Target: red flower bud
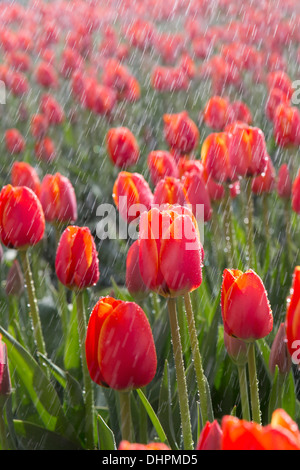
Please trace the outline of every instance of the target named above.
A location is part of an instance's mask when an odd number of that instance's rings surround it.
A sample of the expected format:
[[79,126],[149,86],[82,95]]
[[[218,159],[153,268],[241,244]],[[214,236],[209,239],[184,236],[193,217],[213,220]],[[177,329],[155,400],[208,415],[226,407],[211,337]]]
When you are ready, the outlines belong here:
[[177,150],[181,153],[189,153],[196,148],[199,138],[199,131],[196,125],[189,116],[187,112],[183,110],[183,112],[176,114],[166,114],[163,116],[164,124],[164,132],[165,138],[169,146]]
[[287,164],[282,164],[280,168],[279,167],[277,182],[277,192],[279,197],[284,199],[288,199],[291,197],[292,191],[292,183],[289,171]]
[[50,94],[44,94],[41,99],[40,107],[41,111],[46,117],[48,121],[49,125],[58,125],[62,123],[65,119],[65,114],[62,107],[61,106],[55,98]]
[[108,153],[113,163],[118,167],[127,168],[127,167],[135,165],[138,161],[140,153],[138,145],[136,140],[134,136],[128,128],[124,127],[119,127],[110,129],[107,134],[107,147]]
[[201,151],[201,157],[203,165],[208,176],[210,176],[216,181],[223,184],[224,182],[231,183],[237,180],[237,175],[235,167],[231,163],[229,152],[229,148],[232,137],[230,133],[224,132],[212,133],[204,141]]
[[[148,184],[142,175],[138,173],[132,173],[125,171],[121,171],[118,176],[114,184],[112,197],[122,217],[126,221],[131,222],[139,217],[142,212],[150,209],[153,199],[153,194]],[[122,200],[121,198],[127,198]]]
[[229,103],[227,99],[219,96],[214,96],[210,98],[205,107],[204,112],[203,118],[206,125],[214,130],[218,131],[222,131],[227,123],[227,115]]
[[88,324],[85,344],[87,364],[91,378],[97,384],[119,390],[128,390],[143,387],[150,383],[155,376],[157,365],[157,360],[155,346],[149,322],[142,308],[134,302],[127,302],[107,297],[99,299],[92,312]]
[[2,340],[0,334],[0,396],[5,396],[10,395],[11,391],[11,383],[9,369],[8,364],[7,349],[6,345]]
[[298,173],[292,185],[292,209],[298,214],[300,214],[300,171],[298,171]]
[[252,116],[251,112],[245,103],[243,103],[243,102],[238,100],[233,102],[228,105],[227,114],[227,124],[231,124],[238,121],[250,125],[252,121]]
[[50,64],[46,62],[41,62],[37,67],[35,72],[36,78],[37,83],[46,88],[56,88],[58,85],[58,79],[56,71],[54,67]]
[[47,117],[41,114],[36,114],[32,117],[31,122],[31,133],[34,138],[39,139],[43,138],[45,137],[48,130],[48,122]]
[[130,247],[127,254],[126,263],[126,286],[130,294],[135,298],[140,299],[144,298],[148,295],[149,291],[143,280],[140,272],[139,259],[139,254],[140,240],[136,240]]
[[224,331],[224,344],[228,354],[231,359],[236,365],[240,365],[242,366],[246,364],[248,360],[248,345],[249,344],[244,341],[229,335]]
[[44,212],[46,221],[49,222],[68,223],[75,222],[77,218],[77,203],[74,189],[68,178],[58,173],[54,175],[46,175],[43,180],[41,186],[40,199]]
[[17,129],[10,129],[5,132],[5,137],[6,147],[8,151],[12,154],[19,154],[23,152],[25,148],[26,143],[24,138],[21,134]]
[[265,108],[265,112],[267,117],[270,121],[273,121],[276,113],[277,108],[280,104],[284,104],[289,107],[289,100],[285,92],[278,88],[272,88],[270,91],[266,104]]
[[201,285],[202,279],[202,262],[204,254],[200,241],[197,223],[192,213],[187,207],[167,205],[164,209],[160,211],[156,208],[142,214],[140,222],[140,230],[139,234],[140,246],[139,261],[141,274],[145,284],[148,288],[157,292],[161,295],[175,297],[195,289]]
[[15,162],[12,167],[11,174],[11,182],[13,186],[25,186],[33,190],[38,197],[40,193],[40,181],[38,175],[36,171],[32,166],[25,162]]
[[265,170],[263,174],[256,176],[252,181],[252,192],[255,194],[269,193],[272,192],[275,187],[275,182],[276,174],[275,169],[272,162],[270,157],[268,155],[267,161],[267,165]]
[[290,371],[292,363],[291,358],[287,346],[286,331],[286,327],[284,323],[281,323],[278,330],[272,345],[270,353],[269,362],[269,368],[271,373],[274,374],[276,365],[277,366],[281,374],[286,374]]
[[207,422],[202,430],[198,440],[196,450],[221,450],[222,438],[222,430],[220,426],[216,420],[211,423]]
[[0,234],[2,242],[5,246],[17,249],[23,249],[36,244],[43,238],[45,227],[45,220],[43,210],[40,201],[34,192],[25,186],[21,187],[14,187],[8,184],[0,191]]
[[261,279],[254,271],[249,270],[244,273],[238,270],[224,269],[221,296],[221,306],[224,329],[227,334],[246,341],[253,341],[266,336],[272,331],[273,325],[273,317],[265,288]]
[[183,186],[181,182],[178,178],[170,177],[172,176],[167,176],[158,182],[154,191],[153,204],[161,205],[166,204],[176,204],[183,205],[187,203]]
[[[203,176],[196,171],[194,171],[185,174],[181,179],[187,203],[191,205],[192,210],[195,217],[200,216],[200,208],[196,207],[202,205],[203,207],[203,216],[205,222],[211,219],[212,213],[212,209],[209,194]],[[198,210],[198,216],[197,213],[197,208]]]
[[290,295],[288,300],[288,304],[286,316],[286,328],[287,346],[294,363],[299,367],[300,361],[300,307],[300,267],[296,266],[294,270],[293,281],[291,290]]
[[295,107],[289,106],[282,102],[276,109],[274,120],[273,119],[275,140],[278,146],[283,147],[290,145],[300,145],[300,111]]
[[56,157],[56,150],[53,142],[51,138],[50,137],[46,137],[36,142],[34,149],[37,160],[48,162],[52,162]]
[[152,183],[156,186],[158,182],[166,176],[171,176],[175,178],[179,177],[178,169],[173,156],[170,152],[166,151],[161,151],[153,151],[149,153],[148,158],[148,166]]
[[56,253],[55,266],[57,276],[61,283],[70,289],[83,289],[95,285],[99,279],[99,263],[95,243],[89,229],[86,227],[69,226],[64,231],[60,239]]

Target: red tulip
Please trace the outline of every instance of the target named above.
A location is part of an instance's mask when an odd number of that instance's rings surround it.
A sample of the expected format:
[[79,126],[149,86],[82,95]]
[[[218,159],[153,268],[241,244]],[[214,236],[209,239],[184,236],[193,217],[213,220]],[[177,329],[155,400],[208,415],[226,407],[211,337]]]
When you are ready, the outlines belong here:
[[131,222],[138,218],[143,211],[149,210],[153,201],[153,194],[148,184],[142,175],[138,173],[132,173],[125,171],[121,171],[118,175],[113,187],[113,192],[112,196],[116,206],[118,209],[122,217],[126,221]]
[[292,191],[292,183],[289,171],[287,164],[282,164],[280,168],[279,167],[277,182],[277,192],[279,197],[284,199],[288,199],[291,197]]
[[300,169],[292,185],[292,208],[295,213],[300,214]]
[[294,91],[290,77],[283,71],[276,71],[269,73],[267,79],[267,85],[270,91],[271,90],[275,88],[282,90],[288,99],[290,100],[292,96]]
[[273,121],[275,116],[277,107],[281,104],[286,104],[284,105],[289,106],[289,100],[285,92],[278,88],[272,88],[270,91],[266,104],[265,108],[265,112],[267,117],[270,121]]
[[261,279],[255,272],[250,269],[244,273],[238,270],[228,269],[224,269],[221,296],[221,306],[224,329],[227,334],[246,341],[253,341],[266,336],[272,331],[273,325],[273,317],[265,288]]
[[77,217],[77,205],[75,191],[69,179],[57,172],[54,176],[49,174],[45,176],[41,184],[40,199],[44,212],[46,221],[60,223],[71,223],[76,221]]
[[229,146],[230,146],[232,137],[230,133],[224,132],[212,133],[206,138],[202,146],[201,153],[201,159],[208,176],[212,177],[217,183],[231,183],[237,180],[237,175],[235,167],[231,163],[229,152]]
[[281,103],[276,109],[273,122],[274,126],[274,130],[275,140],[278,146],[283,147],[290,145],[300,145],[300,112],[298,108]]
[[2,341],[2,338],[0,334],[0,396],[7,396],[11,394],[11,381],[10,377],[8,361],[7,348],[6,344]]
[[8,151],[12,154],[19,154],[23,152],[25,148],[26,143],[24,138],[20,132],[16,129],[10,129],[5,132],[5,137],[6,147]]
[[112,162],[118,167],[123,168],[127,168],[136,164],[138,161],[140,154],[138,144],[134,136],[128,128],[124,127],[120,127],[116,128],[112,128],[108,131],[107,136],[107,150]]
[[181,180],[187,203],[190,204],[194,215],[197,219],[197,211],[199,215],[201,214],[196,210],[199,209],[197,206],[203,206],[203,216],[205,222],[211,219],[212,213],[212,209],[210,201],[209,193],[204,179],[197,171],[193,171],[185,174]]
[[177,178],[179,177],[178,169],[173,156],[170,152],[166,151],[161,151],[153,151],[149,153],[147,163],[148,161],[148,166],[152,183],[156,186],[158,182],[166,176],[169,176]]
[[287,344],[289,352],[293,360],[293,362],[299,366],[300,362],[300,307],[299,309],[300,301],[300,267],[296,266],[294,270],[292,287],[288,301],[288,304],[286,316],[286,330]]
[[227,99],[219,96],[214,96],[210,98],[205,107],[204,112],[203,118],[206,125],[214,130],[219,131],[223,130],[227,122],[227,115],[229,103]]
[[152,381],[156,373],[157,361],[155,346],[149,322],[142,308],[135,303],[116,300],[111,297],[104,297],[99,300],[95,306],[89,319],[85,343],[87,364],[91,378],[97,384],[117,390],[129,390],[143,387]]
[[40,106],[41,111],[46,117],[48,121],[49,125],[58,125],[62,123],[65,119],[65,114],[63,109],[59,102],[50,94],[44,94],[41,99]]
[[256,176],[252,181],[252,192],[255,194],[269,193],[272,192],[275,187],[276,182],[275,184],[276,173],[271,159],[268,155],[267,161],[267,165],[265,170],[263,174]]
[[140,240],[136,240],[130,247],[127,254],[126,263],[126,286],[130,294],[135,298],[142,299],[148,295],[149,291],[143,280],[140,272],[139,261],[139,254]]
[[211,450],[209,451],[221,450],[222,440],[222,430],[220,426],[216,420],[211,423],[207,422],[202,430],[197,443],[196,450]]
[[54,67],[50,64],[46,62],[41,62],[37,67],[35,72],[36,76],[36,79],[37,83],[46,88],[56,88],[58,85],[58,79],[56,71]]
[[183,110],[183,112],[176,114],[166,114],[163,116],[164,124],[164,132],[165,138],[169,146],[173,148],[181,153],[190,153],[197,146],[199,138],[199,133],[198,129],[196,125],[189,116],[187,112]]
[[32,116],[31,123],[31,133],[34,138],[39,139],[43,138],[45,137],[48,130],[48,119],[42,114],[36,114]]
[[183,205],[187,203],[183,186],[180,180],[176,178],[170,176],[166,176],[166,177],[160,180],[155,187],[153,199],[153,204],[159,205],[168,204],[176,204]]
[[63,232],[58,245],[55,262],[56,274],[61,283],[70,289],[81,290],[94,285],[99,281],[99,262],[94,240],[89,229],[86,227],[68,226]]
[[14,162],[11,172],[11,184],[14,186],[25,186],[33,190],[33,191],[38,197],[40,193],[40,180],[36,171],[32,166],[25,162]]
[[37,141],[35,144],[34,150],[37,160],[48,162],[52,162],[56,157],[56,150],[53,142],[51,138],[50,137],[46,137]]
[[147,444],[133,443],[128,442],[130,441],[122,440],[119,445],[118,449],[119,451],[126,450],[135,451],[139,450],[150,451],[152,450],[157,451],[169,451],[170,449],[167,445],[159,442],[151,442]]
[[244,365],[248,362],[248,343],[245,341],[237,338],[233,336],[229,335],[224,330],[224,344],[227,352],[232,361],[237,365],[243,366]]
[[250,125],[252,121],[252,116],[251,112],[246,104],[241,101],[237,101],[239,100],[229,103],[227,110],[227,119],[226,117],[227,124],[231,124],[238,121]]
[[24,186],[18,187],[7,185],[0,191],[0,234],[2,242],[5,246],[17,249],[25,249],[38,243],[43,237],[45,229],[45,220],[43,210],[40,201],[34,192],[30,189]]
[[200,240],[198,230],[197,223],[192,213],[187,207],[167,205],[160,212],[156,207],[142,214],[140,222],[140,230],[139,234],[140,246],[139,260],[140,266],[140,271],[145,284],[149,289],[157,292],[161,295],[175,297],[195,289],[201,285],[202,279],[202,264],[204,253]]
[[281,374],[285,374],[289,373],[292,364],[291,357],[287,346],[286,331],[286,325],[282,322],[280,325],[273,342],[272,345],[269,358],[269,367],[271,374],[274,374],[276,366]]

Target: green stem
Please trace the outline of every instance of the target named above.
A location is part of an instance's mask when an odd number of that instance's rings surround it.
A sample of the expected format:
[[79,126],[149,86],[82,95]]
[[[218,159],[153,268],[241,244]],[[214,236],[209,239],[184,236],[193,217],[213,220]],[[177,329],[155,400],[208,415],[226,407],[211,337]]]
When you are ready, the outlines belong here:
[[[27,290],[31,316],[33,325],[33,332],[39,354],[40,353],[45,356],[47,356],[40,318],[38,306],[32,274],[27,250],[19,250],[19,252],[23,268],[24,274]],[[43,364],[42,366],[48,375],[48,368]]]
[[119,394],[120,405],[121,425],[121,431],[122,439],[128,441],[132,443],[134,438],[133,437],[133,432],[131,412],[131,391],[120,391]]
[[227,259],[228,267],[232,269],[235,265],[234,256],[233,233],[232,221],[232,217],[231,198],[229,185],[225,185],[225,189],[224,210],[225,234],[226,239]]
[[244,365],[238,365],[238,372],[239,380],[240,392],[242,411],[242,416],[244,420],[250,421],[251,417],[250,417],[249,396],[248,397],[247,379],[246,366]]
[[[58,280],[58,301],[59,309],[61,316],[62,327],[65,339],[66,338],[67,338],[68,331],[69,317],[69,312],[65,286]],[[56,240],[56,245],[57,247],[60,239],[62,227],[58,224],[54,225]]]
[[251,402],[252,416],[252,420],[261,425],[261,415],[258,384],[256,365],[255,350],[255,342],[249,343],[248,356],[248,368],[249,374],[250,390]]
[[86,321],[84,303],[84,291],[79,291],[76,295],[77,316],[78,332],[80,345],[82,366],[83,377],[85,394],[85,415],[86,421],[85,425],[86,433],[86,444],[88,449],[94,449],[94,397],[93,384],[90,377],[87,365],[86,358],[85,348],[86,330]]
[[248,225],[247,239],[248,249],[248,254],[249,260],[248,265],[249,269],[254,267],[254,235],[253,218],[253,214],[254,208],[253,210],[252,188],[252,182],[251,177],[247,178],[246,187],[246,195],[247,201],[246,201]]
[[174,298],[168,298],[168,309],[170,326],[173,345],[173,352],[176,372],[181,418],[184,447],[185,450],[193,450],[194,445],[193,440],[191,426],[190,412],[189,408],[187,387],[186,380],[183,358],[182,348],[177,317],[176,302]]
[[201,353],[200,353],[198,340],[193,311],[190,297],[190,293],[185,293],[184,298],[186,310],[191,347],[194,361],[194,365],[196,376],[200,401],[200,405],[202,421],[203,427],[208,420],[208,401],[206,385],[206,379],[204,373],[202,362]]

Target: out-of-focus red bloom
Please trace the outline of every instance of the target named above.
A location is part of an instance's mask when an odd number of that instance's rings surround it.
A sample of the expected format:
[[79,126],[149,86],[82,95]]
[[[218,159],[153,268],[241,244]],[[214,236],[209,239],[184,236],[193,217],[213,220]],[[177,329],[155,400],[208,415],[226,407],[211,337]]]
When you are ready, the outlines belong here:
[[27,53],[20,51],[11,51],[7,56],[7,62],[10,66],[14,70],[22,72],[26,72],[30,69],[31,65],[31,61],[30,57]]
[[169,451],[170,449],[166,444],[158,442],[151,442],[147,444],[133,443],[128,442],[130,441],[122,440],[119,445],[118,450],[124,451],[125,450],[135,451],[138,450],[152,451],[150,450],[159,451]]
[[[294,363],[297,363],[299,368],[300,360],[300,306],[300,267],[296,266],[294,270],[292,287],[290,293],[287,310],[286,317],[286,330],[287,344],[289,352],[292,358]],[[296,358],[293,358],[295,354]]]
[[265,337],[272,331],[273,325],[273,317],[266,291],[261,278],[251,269],[243,273],[242,271],[231,269],[224,269],[221,296],[221,306],[224,329],[227,334],[243,340],[252,341]]
[[279,169],[277,177],[277,192],[279,197],[284,199],[288,199],[291,197],[292,191],[292,182],[287,164],[282,164]]
[[116,128],[112,128],[108,131],[106,140],[108,153],[110,157],[112,162],[118,167],[123,168],[127,168],[136,164],[138,161],[140,154],[139,147],[135,137],[129,129],[125,127],[118,127]]
[[149,210],[153,201],[153,194],[147,182],[141,174],[137,173],[132,173],[125,171],[121,171],[118,176],[114,184],[112,197],[123,219],[129,222],[129,223],[137,219],[143,211]]
[[126,28],[125,33],[125,37],[129,40],[130,45],[138,48],[144,50],[148,48],[155,43],[156,33],[154,25],[151,22],[145,21],[140,18],[138,18],[129,24]]
[[156,350],[149,322],[142,308],[134,302],[127,302],[108,297],[104,297],[99,300],[93,309],[88,323],[85,346],[87,363],[91,379],[97,384],[119,390],[130,390],[145,386],[152,381],[156,373],[157,363]]
[[157,50],[161,56],[164,63],[169,64],[174,64],[179,57],[183,50],[184,42],[184,38],[182,34],[176,34],[162,33],[157,37],[156,46]]
[[281,374],[286,374],[290,371],[292,363],[290,354],[288,350],[287,344],[286,333],[286,325],[282,322],[279,327],[273,342],[272,345],[269,358],[269,368],[271,373],[274,374],[276,366]]
[[69,47],[66,47],[62,53],[61,59],[60,70],[64,78],[70,78],[73,72],[81,68],[83,64],[83,59],[79,52],[76,50]]
[[222,429],[216,419],[211,423],[207,422],[202,430],[197,443],[196,450],[211,450],[209,451],[221,450],[222,440]]
[[38,175],[35,169],[29,164],[25,162],[14,162],[11,171],[11,184],[14,186],[25,186],[33,190],[33,191],[38,197],[40,193],[40,180]]
[[31,123],[31,132],[32,136],[36,139],[40,139],[45,137],[48,130],[48,121],[47,117],[42,114],[36,114],[32,116]]
[[189,79],[186,73],[180,68],[161,66],[154,66],[151,77],[151,84],[154,89],[161,92],[172,92],[182,90],[186,90],[189,84]]
[[111,88],[98,84],[90,90],[92,93],[92,105],[91,109],[97,114],[102,115],[107,115],[111,114],[116,104],[117,99],[116,94]]
[[54,160],[56,156],[56,151],[55,146],[51,138],[46,136],[46,137],[37,141],[34,148],[36,158],[41,161],[50,162]]
[[176,114],[166,114],[163,116],[164,126],[164,132],[165,138],[169,146],[177,150],[181,153],[187,154],[191,152],[197,146],[199,138],[199,131],[196,125],[185,110],[183,112]]
[[141,216],[139,237],[140,243],[140,249],[139,258],[141,274],[145,284],[150,290],[153,290],[166,297],[170,296],[175,297],[195,289],[201,285],[202,279],[202,262],[204,254],[199,235],[197,223],[192,213],[187,207],[167,205],[161,211],[155,207],[148,212],[144,212]]
[[10,395],[11,391],[11,381],[10,377],[8,361],[7,348],[6,344],[2,341],[2,337],[0,334],[0,396],[6,396]]
[[57,172],[55,175],[45,175],[41,184],[40,199],[44,212],[46,221],[53,223],[64,223],[68,224],[77,221],[77,205],[75,191],[69,179]]
[[250,422],[231,416],[226,416],[222,418],[221,426],[223,434],[221,450],[300,450],[300,433],[297,425],[284,410],[278,409],[273,412],[270,425],[262,426],[254,422]]
[[269,90],[272,90],[272,88],[277,88],[281,89],[289,100],[290,100],[292,96],[294,91],[291,79],[290,78],[285,71],[276,71],[269,73],[267,77],[267,85]]
[[130,247],[127,254],[126,263],[126,286],[129,292],[134,298],[141,299],[145,298],[148,295],[149,291],[143,280],[140,272],[139,261],[139,249],[140,241],[136,240]]
[[196,71],[196,67],[194,62],[192,58],[189,54],[185,53],[181,56],[179,63],[179,68],[186,74],[189,79],[193,79],[195,77]]
[[164,204],[174,204],[183,205],[187,203],[183,186],[180,179],[170,176],[166,176],[158,182],[156,186],[154,191],[153,204],[161,205]]
[[278,146],[283,147],[290,145],[300,145],[300,111],[295,107],[286,105],[285,103],[281,103],[276,109],[273,121],[274,128],[274,132],[275,140]]
[[219,131],[223,130],[227,122],[227,115],[229,103],[227,99],[220,96],[214,96],[210,98],[205,107],[203,115],[204,121],[206,125],[214,130]]
[[226,120],[227,124],[230,124],[238,121],[250,125],[252,121],[252,115],[250,110],[247,105],[243,102],[238,100],[228,104]]
[[175,160],[173,156],[170,152],[162,150],[156,150],[149,153],[147,161],[151,179],[153,184],[156,185],[160,180],[166,176],[171,176],[177,178],[179,177],[179,172]]
[[298,173],[292,185],[292,209],[298,214],[300,214],[300,171],[298,171]]
[[24,186],[16,187],[9,185],[4,186],[0,193],[0,235],[3,244],[8,247],[18,249],[25,249],[38,243],[43,237],[45,229],[45,220],[43,210],[40,202],[37,196],[31,189]]
[[264,134],[260,128],[252,127],[242,123],[234,123],[226,128],[233,138],[230,139],[229,152],[229,156],[232,167],[233,167],[238,175],[242,177],[251,177],[259,175],[265,171],[268,157],[265,138]]
[[267,162],[267,164],[266,168],[262,174],[255,177],[252,181],[252,192],[255,194],[269,193],[273,191],[276,185],[276,172],[271,159],[268,155]]
[[233,337],[235,336],[228,335],[224,330],[224,343],[226,350],[228,354],[231,359],[236,365],[241,366],[245,365],[248,361],[248,355],[249,343],[243,340]]
[[221,132],[219,133],[211,133],[205,140],[202,146],[201,153],[201,159],[208,176],[210,176],[216,181],[220,183],[231,183],[237,180],[238,176],[237,175],[235,166],[233,166],[230,159],[229,148],[232,137],[230,133],[226,132]]
[[46,117],[48,121],[49,125],[57,125],[61,124],[64,120],[65,118],[65,114],[63,109],[59,102],[50,94],[44,94],[41,99],[40,106],[41,111]]
[[[194,172],[189,172],[184,175],[181,180],[187,204],[190,204],[194,215],[197,219],[203,217],[205,222],[211,219],[212,213],[212,209],[209,195],[207,187],[204,179],[202,175],[196,171],[192,171]],[[203,215],[202,212],[202,208],[203,210]]]
[[54,67],[50,64],[46,62],[41,62],[37,67],[36,66],[35,75],[37,83],[46,88],[56,88],[58,85],[58,79],[56,71]]
[[85,289],[94,285],[99,281],[99,261],[94,240],[88,227],[69,226],[63,232],[58,245],[55,262],[55,267],[57,276],[60,282],[70,289],[79,290]]
[[290,102],[285,92],[279,88],[272,88],[269,93],[266,103],[265,107],[265,111],[267,118],[271,121],[273,121],[275,116],[276,112],[278,106],[283,103],[287,106],[289,106]]
[[135,77],[133,77],[131,73],[118,60],[114,59],[109,59],[106,63],[104,72],[102,76],[102,83],[106,86],[115,90],[118,95],[118,99],[125,99],[131,102],[137,101],[140,97],[140,88],[139,83]]
[[25,148],[26,144],[25,140],[21,133],[16,129],[10,129],[5,132],[5,141],[7,150],[12,154],[19,154],[23,152]]
[[7,73],[6,78],[6,84],[9,90],[11,90],[12,94],[16,96],[20,97],[27,93],[29,90],[29,85],[28,80],[26,76],[23,72],[19,72],[11,70]]

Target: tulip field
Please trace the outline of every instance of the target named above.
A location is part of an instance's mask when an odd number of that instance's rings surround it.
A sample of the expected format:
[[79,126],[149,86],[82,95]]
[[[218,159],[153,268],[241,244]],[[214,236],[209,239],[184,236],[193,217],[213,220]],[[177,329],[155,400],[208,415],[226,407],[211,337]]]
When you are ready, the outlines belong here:
[[300,450],[300,4],[298,0],[33,0],[0,2],[0,277],[0,450],[95,450],[114,453],[117,463],[122,450],[168,454],[192,451],[197,460],[200,450]]

